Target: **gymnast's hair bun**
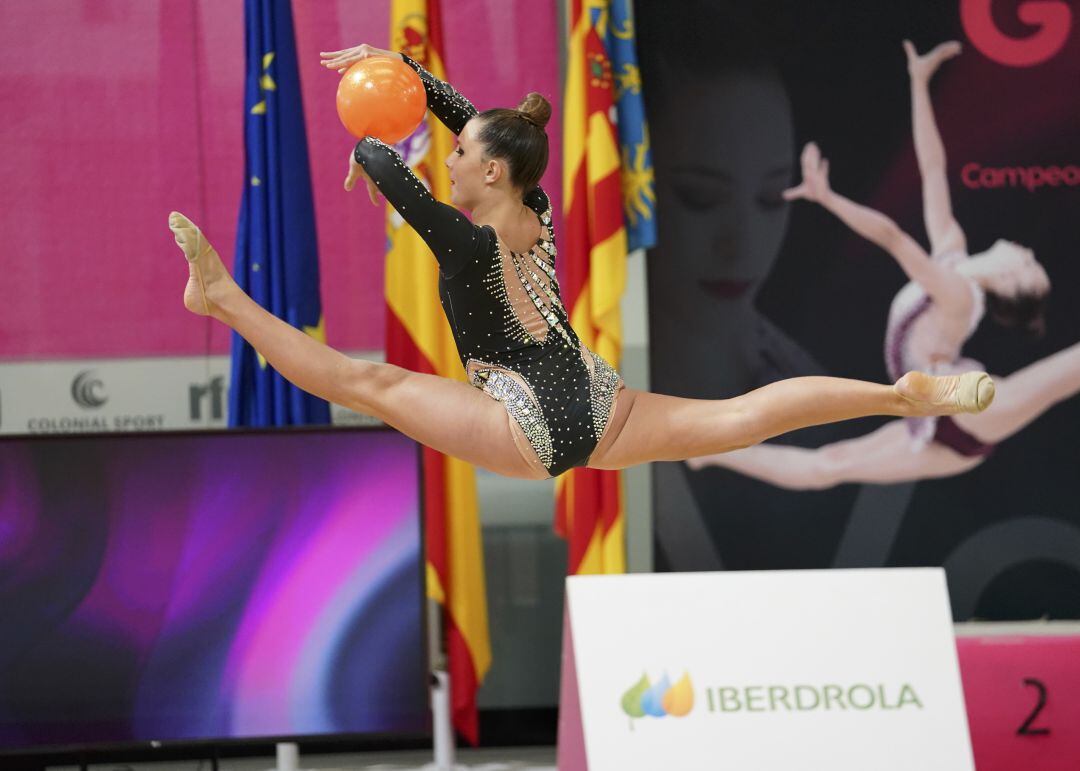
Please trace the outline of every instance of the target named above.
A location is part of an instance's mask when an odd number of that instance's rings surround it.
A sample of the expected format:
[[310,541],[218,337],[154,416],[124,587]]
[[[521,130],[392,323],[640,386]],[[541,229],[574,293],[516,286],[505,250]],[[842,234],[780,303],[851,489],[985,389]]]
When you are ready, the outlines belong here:
[[551,116],[551,105],[545,97],[536,92],[530,92],[517,107],[517,111],[527,120],[531,123],[542,129],[545,127]]

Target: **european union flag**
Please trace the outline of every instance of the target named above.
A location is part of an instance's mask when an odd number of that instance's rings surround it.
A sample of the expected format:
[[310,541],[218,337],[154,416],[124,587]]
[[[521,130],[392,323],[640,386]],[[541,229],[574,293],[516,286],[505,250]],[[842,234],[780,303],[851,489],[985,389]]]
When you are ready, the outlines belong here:
[[631,0],[610,0],[608,11],[610,15],[604,40],[614,75],[618,131],[622,154],[622,181],[625,217],[629,249],[648,248],[656,244],[654,177],[649,139],[642,93],[642,81],[636,55],[636,38]]
[[[246,62],[244,131],[245,139],[245,179],[239,217],[235,265],[235,280],[256,302],[276,316],[322,341],[326,339],[319,295],[318,255],[308,156],[290,0],[245,0],[245,40]],[[237,334],[232,340],[232,370],[229,401],[229,426],[258,426],[329,423],[329,404],[292,386],[276,372]]]

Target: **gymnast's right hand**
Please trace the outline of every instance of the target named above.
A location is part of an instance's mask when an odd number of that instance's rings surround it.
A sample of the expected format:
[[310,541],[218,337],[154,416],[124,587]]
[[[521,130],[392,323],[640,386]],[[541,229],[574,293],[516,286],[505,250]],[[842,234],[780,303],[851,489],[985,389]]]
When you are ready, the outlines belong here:
[[344,190],[351,192],[355,186],[357,180],[362,179],[365,181],[369,197],[372,203],[377,206],[380,204],[380,196],[377,187],[359,163],[355,159],[354,153],[350,151],[349,156],[349,168],[347,176],[344,182]]
[[326,52],[320,52],[321,64],[329,69],[334,69],[342,75],[353,63],[372,56],[401,57],[399,53],[373,47],[367,44],[360,45],[338,51]]
[[819,149],[815,143],[811,142],[805,146],[801,156],[801,164],[803,179],[802,183],[783,192],[783,199],[790,201],[800,199],[822,203],[831,192],[828,175],[829,171],[829,161],[821,157]]

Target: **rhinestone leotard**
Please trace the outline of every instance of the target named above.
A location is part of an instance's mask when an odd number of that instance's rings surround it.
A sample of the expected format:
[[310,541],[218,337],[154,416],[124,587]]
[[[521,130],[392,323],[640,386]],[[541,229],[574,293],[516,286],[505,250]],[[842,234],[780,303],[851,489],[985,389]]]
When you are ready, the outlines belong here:
[[[439,297],[471,384],[498,400],[521,428],[540,461],[552,477],[588,462],[608,423],[622,381],[616,371],[600,357],[587,349],[569,324],[555,272],[556,257],[549,199],[540,187],[525,195],[524,203],[537,214],[542,235],[529,251],[518,255],[501,244],[493,227],[474,225],[456,209],[437,201],[414,175],[394,149],[371,137],[358,142],[354,156],[387,200],[424,239],[440,264]],[[477,110],[450,85],[439,80],[406,56],[405,61],[418,72],[426,88],[428,109],[457,135]]]

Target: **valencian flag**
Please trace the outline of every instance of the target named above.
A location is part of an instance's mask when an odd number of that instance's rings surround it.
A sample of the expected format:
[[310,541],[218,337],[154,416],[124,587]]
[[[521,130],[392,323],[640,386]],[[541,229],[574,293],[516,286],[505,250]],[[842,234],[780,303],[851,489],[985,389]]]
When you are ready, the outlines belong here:
[[[474,745],[479,737],[475,695],[491,661],[475,471],[469,464],[424,447],[423,459],[427,594],[442,606],[454,728]],[[387,307],[386,361],[416,371],[464,380],[460,359],[439,301],[437,263],[422,238],[388,206],[385,288]],[[441,80],[446,80],[438,0],[392,0],[390,40],[392,48],[408,55]],[[403,160],[439,200],[450,200],[449,174],[444,164],[454,145],[453,135],[430,112],[412,135],[397,146]]]
[[614,82],[618,133],[621,150],[621,187],[629,250],[652,248],[656,242],[654,177],[642,89],[642,82],[636,54],[636,39],[632,9],[632,0],[610,0],[607,6],[610,20],[602,40],[610,58]]
[[[264,309],[325,343],[325,331],[319,294],[318,255],[308,156],[290,0],[245,0],[245,47],[246,67],[244,108],[245,178],[239,217],[234,272],[237,283]],[[258,426],[329,423],[329,405],[288,383],[238,335],[233,334],[229,414],[229,426]]]
[[[585,344],[618,368],[621,356],[620,301],[625,287],[627,248],[647,248],[655,242],[653,175],[634,42],[631,0],[569,0],[569,33],[563,113],[564,195],[564,233],[559,245],[564,279],[562,285],[571,323]],[[573,574],[625,572],[625,523],[619,472],[576,468],[558,478],[555,530],[569,542],[568,570]]]

